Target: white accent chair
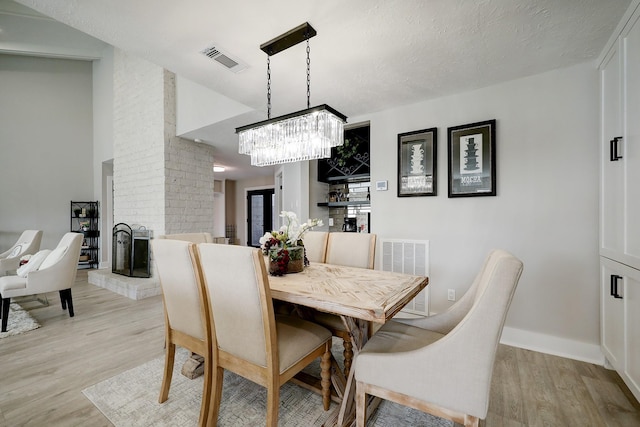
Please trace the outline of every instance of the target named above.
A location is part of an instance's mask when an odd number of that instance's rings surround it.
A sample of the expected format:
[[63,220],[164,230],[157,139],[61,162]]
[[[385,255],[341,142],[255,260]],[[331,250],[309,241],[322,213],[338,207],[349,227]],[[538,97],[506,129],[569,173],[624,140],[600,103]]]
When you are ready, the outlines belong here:
[[468,426],[478,426],[479,420],[486,418],[495,356],[508,310],[523,268],[522,261],[502,250],[494,250],[488,256],[481,270],[465,295],[446,312],[425,318],[396,321],[391,321],[382,326],[366,344],[356,358],[353,366],[356,383],[356,418],[358,427],[364,427],[366,423],[366,405],[367,395],[372,395],[423,411]]
[[[376,234],[345,232],[330,232],[328,238],[326,256],[326,263],[331,264],[370,269],[374,268],[376,241]],[[348,378],[352,363],[353,357],[353,347],[351,337],[341,317],[334,314],[317,311],[314,314],[314,321],[327,328],[331,331],[333,335],[343,339],[344,349],[343,353],[344,359],[344,375]]]
[[0,254],[0,276],[5,276],[8,272],[17,270],[19,266],[20,258],[25,255],[32,255],[39,251],[43,232],[40,230],[25,230],[13,246],[8,250]]
[[315,359],[321,357],[321,380],[324,410],[328,410],[330,403],[330,361],[331,333],[323,327],[294,316],[275,316],[264,258],[260,250],[250,247],[201,243],[198,247],[200,266],[209,298],[213,341],[212,396],[208,426],[216,426],[222,392],[224,368],[229,370],[267,388],[267,427],[274,427],[278,425],[280,387]]
[[199,421],[199,426],[206,426],[209,409],[211,393],[211,369],[212,357],[210,319],[208,300],[196,259],[197,255],[194,244],[180,239],[153,239],[151,243],[162,292],[165,317],[165,359],[163,379],[158,403],[164,403],[168,398],[171,383],[175,357],[176,345],[180,346],[203,357],[204,361],[204,382]]
[[308,231],[304,237],[304,245],[306,256],[310,263],[325,263],[326,251],[329,232],[321,231]]
[[74,313],[71,289],[75,281],[77,270],[77,265],[80,253],[83,235],[79,233],[71,232],[64,235],[57,246],[44,260],[38,269],[30,272],[24,277],[16,275],[0,277],[0,296],[2,300],[2,332],[6,332],[10,302],[11,298],[59,291],[63,311],[68,308],[69,316],[74,318]]

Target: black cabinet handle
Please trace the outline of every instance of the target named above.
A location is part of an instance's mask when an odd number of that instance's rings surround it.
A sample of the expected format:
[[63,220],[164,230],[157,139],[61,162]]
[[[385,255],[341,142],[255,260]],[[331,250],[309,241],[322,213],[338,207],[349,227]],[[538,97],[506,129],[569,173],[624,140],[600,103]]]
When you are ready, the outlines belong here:
[[614,298],[623,299],[623,297],[622,296],[618,294],[618,279],[622,279],[622,276],[615,275],[611,275],[610,278],[610,293]]
[[623,158],[622,156],[618,154],[618,141],[622,139],[622,137],[614,137],[614,139],[610,140],[610,161],[618,161],[618,160]]

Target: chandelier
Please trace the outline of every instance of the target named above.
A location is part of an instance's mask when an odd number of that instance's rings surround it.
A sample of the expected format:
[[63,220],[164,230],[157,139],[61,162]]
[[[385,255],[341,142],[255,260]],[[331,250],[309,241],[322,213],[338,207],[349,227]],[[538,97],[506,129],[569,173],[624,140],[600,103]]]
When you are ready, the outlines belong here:
[[[310,108],[310,54],[309,39],[318,34],[309,23],[305,23],[259,46],[267,55],[267,120],[236,128],[239,139],[239,153],[250,155],[252,166],[264,166],[331,157],[331,148],[343,144],[343,132],[347,117],[325,104]],[[270,57],[305,40],[307,44],[307,109],[277,117],[271,119],[271,80]]]

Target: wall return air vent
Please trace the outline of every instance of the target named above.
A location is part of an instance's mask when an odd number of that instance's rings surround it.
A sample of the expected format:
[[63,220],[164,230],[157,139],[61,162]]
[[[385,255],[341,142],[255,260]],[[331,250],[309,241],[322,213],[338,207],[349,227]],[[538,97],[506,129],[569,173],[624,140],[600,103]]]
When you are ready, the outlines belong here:
[[215,43],[200,51],[200,53],[216,61],[228,69],[236,73],[240,72],[247,68],[247,65],[223,50],[220,46]]

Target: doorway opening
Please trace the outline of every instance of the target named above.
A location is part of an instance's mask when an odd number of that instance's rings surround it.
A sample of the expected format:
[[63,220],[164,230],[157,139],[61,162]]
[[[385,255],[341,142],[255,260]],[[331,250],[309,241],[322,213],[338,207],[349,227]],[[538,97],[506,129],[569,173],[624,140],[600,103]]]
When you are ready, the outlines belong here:
[[248,236],[247,246],[260,247],[260,238],[268,231],[273,230],[273,224],[275,201],[275,193],[273,188],[268,189],[252,190],[247,192],[247,238]]

